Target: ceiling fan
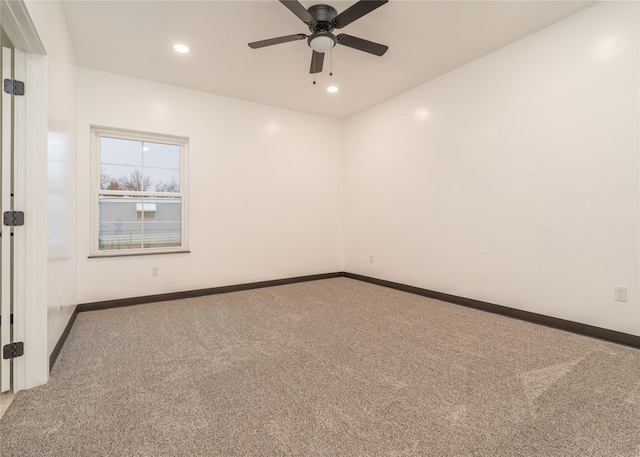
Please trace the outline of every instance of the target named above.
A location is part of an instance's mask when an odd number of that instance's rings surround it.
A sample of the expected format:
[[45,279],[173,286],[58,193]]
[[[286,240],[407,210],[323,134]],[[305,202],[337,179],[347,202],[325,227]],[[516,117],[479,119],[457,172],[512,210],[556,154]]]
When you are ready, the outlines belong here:
[[296,0],[278,0],[306,24],[311,32],[311,35],[301,34],[290,35],[253,42],[247,44],[254,49],[299,40],[306,39],[309,46],[313,49],[311,62],[310,73],[314,74],[322,71],[324,58],[324,53],[339,44],[376,55],[381,56],[388,50],[388,46],[345,34],[338,34],[337,36],[332,33],[334,29],[340,29],[369,13],[388,2],[388,0],[360,0],[339,14],[334,7],[323,4],[314,5],[307,9]]

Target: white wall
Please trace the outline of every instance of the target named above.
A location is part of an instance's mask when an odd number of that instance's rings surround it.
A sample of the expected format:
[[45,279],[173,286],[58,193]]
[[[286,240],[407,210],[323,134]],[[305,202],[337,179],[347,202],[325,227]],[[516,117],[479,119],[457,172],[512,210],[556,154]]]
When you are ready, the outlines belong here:
[[[48,174],[48,214],[28,213],[48,229],[47,301],[49,354],[60,337],[76,303],[80,303],[343,270],[396,281],[640,335],[639,286],[639,122],[638,4],[605,2],[343,122],[76,67],[74,53],[59,2],[25,2],[48,55],[33,63],[48,74],[48,149],[31,178]],[[90,167],[89,126],[93,124],[190,137],[190,254],[89,259]],[[629,302],[613,302],[613,284],[629,286]],[[46,381],[46,371],[44,375],[27,380],[27,387]],[[151,266],[160,266],[160,278],[151,278]],[[30,189],[41,189],[32,179]]]
[[[340,121],[88,69],[79,68],[78,179],[78,216],[78,303],[141,296],[321,273],[342,271],[342,161],[343,125]],[[189,253],[109,258],[90,258],[90,125],[96,125],[188,137],[190,141],[189,162]],[[159,267],[160,277],[151,277],[151,266]]]
[[[75,183],[76,163],[76,148],[77,70],[74,51],[60,2],[56,1],[27,1],[26,4],[39,36],[46,50],[46,70],[48,75],[48,126],[47,157],[38,166],[44,168],[46,164],[48,187],[48,215],[38,215],[38,224],[46,224],[48,228],[47,302],[48,342],[48,354],[52,352],[67,324],[77,302],[76,293],[76,193]],[[37,287],[34,283],[26,287]]]
[[[639,278],[639,149],[639,93],[638,4],[634,2],[605,3],[595,6],[348,120],[345,127],[345,270],[352,272],[640,335]],[[615,302],[613,295],[614,285],[628,286],[629,302]]]

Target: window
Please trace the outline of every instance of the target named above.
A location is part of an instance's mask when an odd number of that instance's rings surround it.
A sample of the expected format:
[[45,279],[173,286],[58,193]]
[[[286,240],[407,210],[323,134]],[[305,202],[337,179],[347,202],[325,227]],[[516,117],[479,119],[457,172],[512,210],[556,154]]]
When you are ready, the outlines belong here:
[[186,199],[185,187],[187,139],[181,138],[98,128],[92,128],[92,134],[95,166],[94,175],[95,196],[93,205],[94,215],[94,232],[93,255],[124,255],[174,252],[187,250],[185,217]]

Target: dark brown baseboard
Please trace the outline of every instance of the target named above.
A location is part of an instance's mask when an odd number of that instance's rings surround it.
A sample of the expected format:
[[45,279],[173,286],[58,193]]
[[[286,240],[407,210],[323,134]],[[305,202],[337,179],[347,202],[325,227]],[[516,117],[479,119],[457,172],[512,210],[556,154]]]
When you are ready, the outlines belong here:
[[195,290],[153,295],[80,304],[76,308],[50,357],[50,370],[54,364],[79,312],[93,311],[165,301],[241,291],[339,277],[345,277],[414,294],[505,316],[566,331],[636,348],[640,348],[640,337],[625,333],[508,307],[430,290],[385,280],[347,272],[330,273],[304,276]]
[[52,352],[49,358],[49,371],[51,371],[60,352],[69,334],[77,316],[78,312],[78,308],[77,305],[69,320],[64,330]]
[[476,300],[443,293],[408,285],[351,273],[345,272],[342,276],[402,291],[476,309],[558,329],[604,340],[640,349],[640,337],[625,333],[562,319],[522,310]]
[[320,274],[265,281],[241,284],[194,290],[129,298],[103,301],[81,304],[77,306],[78,312],[101,310],[150,303],[174,300],[241,291],[310,281],[334,278],[343,276],[343,272],[336,272],[332,273]]

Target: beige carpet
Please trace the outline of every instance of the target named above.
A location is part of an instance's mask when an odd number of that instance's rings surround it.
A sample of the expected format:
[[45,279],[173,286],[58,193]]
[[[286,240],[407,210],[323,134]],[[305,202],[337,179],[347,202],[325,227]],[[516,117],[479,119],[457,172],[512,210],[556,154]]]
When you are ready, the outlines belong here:
[[0,456],[492,456],[640,456],[640,350],[634,349],[433,300],[345,278],[339,278],[285,286],[80,314],[45,387],[19,393],[0,423]]

